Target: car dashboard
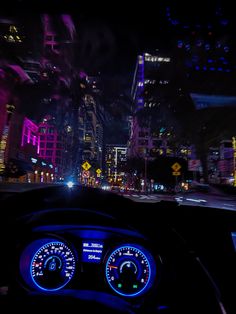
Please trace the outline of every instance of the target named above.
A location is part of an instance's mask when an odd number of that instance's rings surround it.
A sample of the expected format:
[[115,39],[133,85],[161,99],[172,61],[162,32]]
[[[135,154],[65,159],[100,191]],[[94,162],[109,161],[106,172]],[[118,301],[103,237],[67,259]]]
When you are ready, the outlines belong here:
[[141,295],[147,291],[155,280],[155,274],[156,262],[151,252],[147,249],[142,237],[127,230],[115,229],[111,230],[104,227],[80,226],[52,226],[39,226],[33,230],[35,239],[31,239],[30,243],[24,243],[25,248],[20,252],[20,274],[23,280],[22,283],[31,289],[41,291],[55,291],[70,287],[77,289],[88,289],[102,291],[111,291],[126,297],[133,297]]
[[[25,201],[31,192],[17,196],[7,207],[17,209],[17,218],[4,232],[0,239],[8,238],[6,232],[14,229],[15,235],[12,242],[2,241],[2,249],[9,258],[5,265],[6,259],[1,259],[1,272],[0,279],[7,277],[8,296],[30,310],[38,309],[42,310],[53,302],[58,311],[72,303],[94,313],[198,313],[204,310],[210,313],[235,313],[234,293],[231,287],[235,279],[235,264],[236,260],[235,239],[236,234],[235,213],[200,207],[180,206],[172,202],[146,203],[136,203],[120,196],[103,193],[96,198],[93,190],[88,190],[82,198],[75,201],[70,192],[66,201],[62,202],[60,189],[53,197],[52,191],[32,192],[39,201],[33,207]],[[19,213],[20,203],[25,203],[25,211]],[[80,190],[79,195],[84,192]]]
[[[17,276],[16,290],[22,294],[29,295],[37,294],[58,295],[88,300],[101,303],[110,307],[123,308],[141,307],[142,303],[153,299],[153,294],[159,280],[159,275],[162,263],[161,258],[152,242],[139,232],[133,229],[118,223],[110,216],[75,208],[57,209],[53,208],[43,212],[39,220],[50,221],[49,216],[56,212],[63,223],[57,224],[33,223],[28,216],[29,223],[17,242],[17,254],[18,266],[16,270]],[[74,215],[79,216],[80,223],[68,224],[62,217],[66,214],[67,219]],[[88,213],[91,218],[87,220]],[[91,219],[94,222],[91,226]],[[102,224],[98,222],[102,219]]]

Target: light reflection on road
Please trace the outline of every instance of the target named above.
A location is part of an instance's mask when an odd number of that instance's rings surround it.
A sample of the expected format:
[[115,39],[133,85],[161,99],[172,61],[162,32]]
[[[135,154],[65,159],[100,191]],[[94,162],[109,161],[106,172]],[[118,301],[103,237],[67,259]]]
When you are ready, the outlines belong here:
[[160,194],[146,195],[135,194],[125,195],[123,196],[130,198],[135,201],[140,202],[149,202],[153,203],[158,202],[164,200],[171,201],[175,201],[179,203],[179,204],[192,205],[194,206],[199,205],[204,207],[205,206],[217,208],[222,208],[228,210],[236,210],[236,196],[224,195],[216,195],[195,193],[191,193],[191,195],[185,195],[181,194],[175,195],[169,195],[165,194],[165,195]]

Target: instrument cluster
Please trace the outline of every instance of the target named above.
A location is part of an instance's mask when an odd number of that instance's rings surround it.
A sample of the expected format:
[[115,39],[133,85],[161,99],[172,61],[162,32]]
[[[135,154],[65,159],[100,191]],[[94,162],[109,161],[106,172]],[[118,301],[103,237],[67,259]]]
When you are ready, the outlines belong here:
[[34,240],[25,246],[20,255],[19,262],[19,273],[24,287],[33,291],[51,292],[64,289],[83,290],[98,290],[108,292],[125,297],[137,297],[143,295],[152,287],[156,277],[157,260],[155,260],[152,253],[145,246],[141,240],[133,239],[128,241],[123,237],[96,237],[96,231],[92,230],[86,230],[86,235],[93,235],[93,237],[84,237],[74,231],[72,237],[67,235],[48,234]]

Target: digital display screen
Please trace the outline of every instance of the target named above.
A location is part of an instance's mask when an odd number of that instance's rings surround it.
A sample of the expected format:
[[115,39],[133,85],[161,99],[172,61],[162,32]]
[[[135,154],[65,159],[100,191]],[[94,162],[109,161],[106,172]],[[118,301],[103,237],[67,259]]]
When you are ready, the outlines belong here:
[[83,262],[96,263],[100,263],[102,257],[103,249],[103,244],[102,242],[92,241],[83,241],[82,260]]
[[234,246],[235,252],[236,250],[236,232],[233,232],[231,233]]

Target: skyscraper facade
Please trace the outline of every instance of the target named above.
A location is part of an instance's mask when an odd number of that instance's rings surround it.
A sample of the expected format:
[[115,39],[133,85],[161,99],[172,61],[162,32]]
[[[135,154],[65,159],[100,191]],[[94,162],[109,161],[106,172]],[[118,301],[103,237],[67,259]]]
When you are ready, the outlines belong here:
[[[160,128],[151,128],[151,117],[153,112],[158,110],[163,106],[168,106],[165,99],[172,81],[173,73],[173,60],[168,56],[157,52],[154,54],[145,53],[138,56],[135,70],[131,92],[134,105],[133,115],[130,119],[130,133],[128,147],[128,153],[129,157],[154,157],[157,155],[169,155],[167,138],[163,135],[167,132],[167,128],[161,125],[161,121],[157,121],[156,125],[160,124]],[[157,120],[161,118],[157,116]]]

